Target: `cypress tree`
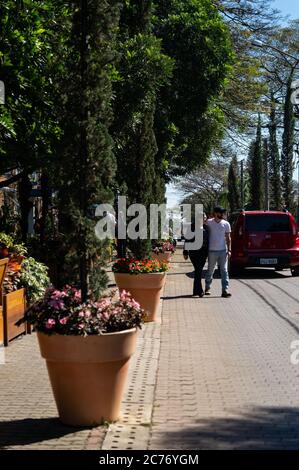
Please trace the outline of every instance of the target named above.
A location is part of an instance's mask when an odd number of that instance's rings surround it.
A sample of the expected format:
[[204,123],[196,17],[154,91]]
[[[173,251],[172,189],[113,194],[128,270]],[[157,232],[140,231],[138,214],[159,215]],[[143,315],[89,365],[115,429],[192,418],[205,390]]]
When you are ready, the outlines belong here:
[[[127,188],[128,203],[144,204],[149,215],[149,204],[160,202],[164,196],[165,183],[159,180],[156,164],[157,147],[154,129],[154,120],[158,90],[166,81],[171,72],[171,60],[161,53],[161,43],[151,32],[151,22],[153,2],[149,0],[142,1],[130,0],[124,6],[122,10],[118,40],[118,44],[120,56],[119,71],[122,80],[115,83],[115,90],[113,134],[116,144],[116,153],[118,165],[117,178],[119,186]],[[129,246],[134,256],[141,259],[151,255],[151,242],[148,236],[148,239],[131,240]]]
[[249,170],[250,184],[250,204],[253,210],[259,210],[263,209],[264,205],[263,177],[263,151],[262,146],[261,123],[261,119],[259,114],[257,129],[256,134],[256,138],[252,147],[251,162]]
[[280,160],[279,149],[277,141],[277,128],[276,105],[274,95],[275,94],[271,93],[271,105],[269,125],[268,124],[269,132],[269,180],[270,204],[271,208],[278,210],[281,208],[281,197],[282,199],[281,190]]
[[115,169],[115,160],[112,150],[112,140],[107,130],[111,120],[111,64],[113,60],[112,46],[119,15],[118,1],[112,0],[101,2],[97,0],[76,0],[71,3],[74,11],[71,37],[69,43],[65,79],[61,84],[62,124],[64,134],[59,155],[59,166],[58,201],[60,222],[61,246],[60,269],[62,273],[60,282],[80,282],[84,301],[91,291],[97,297],[105,284],[105,277],[102,269],[104,260],[100,255],[104,252],[104,242],[100,242],[95,235],[94,205],[112,200],[111,184]]
[[228,173],[228,200],[229,204],[230,212],[234,212],[241,207],[240,194],[239,188],[240,188],[238,169],[238,164],[237,157],[234,155],[230,163]]
[[269,150],[268,139],[264,137],[263,142],[263,165],[264,183],[263,187],[264,199],[264,208],[265,210],[269,210],[269,205],[270,201],[269,196]]
[[249,147],[248,154],[246,162],[245,183],[246,193],[245,201],[246,201],[245,205],[248,210],[252,209],[252,194],[254,190],[252,186],[252,182],[251,173],[252,163],[255,145],[255,140],[254,140],[250,143]]
[[293,75],[292,73],[288,80],[284,106],[284,116],[283,123],[284,129],[282,139],[281,165],[282,173],[283,197],[286,208],[292,211],[294,203],[293,181],[294,159],[294,141],[295,119],[293,105],[291,101],[291,97],[292,91],[291,86],[293,79]]

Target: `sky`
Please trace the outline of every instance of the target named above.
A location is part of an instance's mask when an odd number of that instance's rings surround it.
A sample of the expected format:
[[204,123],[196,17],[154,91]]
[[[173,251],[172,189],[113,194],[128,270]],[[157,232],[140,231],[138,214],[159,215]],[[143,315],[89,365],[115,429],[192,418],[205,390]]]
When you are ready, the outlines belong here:
[[[273,7],[281,11],[284,16],[290,15],[290,19],[299,19],[299,0],[273,0]],[[172,207],[178,205],[180,200],[181,200],[182,194],[175,188],[173,184],[169,184],[171,185],[167,185],[167,190],[166,194],[167,200],[167,206]]]
[[273,7],[279,10],[284,14],[282,15],[290,15],[290,18],[299,19],[299,1],[297,0],[274,0],[273,5]]

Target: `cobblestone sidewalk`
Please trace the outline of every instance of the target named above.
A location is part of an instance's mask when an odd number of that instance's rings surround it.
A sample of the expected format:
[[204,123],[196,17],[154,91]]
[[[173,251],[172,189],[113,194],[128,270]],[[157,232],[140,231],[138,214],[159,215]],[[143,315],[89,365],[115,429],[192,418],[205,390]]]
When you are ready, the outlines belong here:
[[32,449],[44,450],[59,449],[66,450],[93,449],[100,448],[107,428],[103,426],[92,429],[79,429],[62,425],[57,418],[57,411],[50,387],[46,367],[40,355],[35,334],[31,334],[13,341],[8,348],[5,348],[5,364],[0,365],[0,449]]

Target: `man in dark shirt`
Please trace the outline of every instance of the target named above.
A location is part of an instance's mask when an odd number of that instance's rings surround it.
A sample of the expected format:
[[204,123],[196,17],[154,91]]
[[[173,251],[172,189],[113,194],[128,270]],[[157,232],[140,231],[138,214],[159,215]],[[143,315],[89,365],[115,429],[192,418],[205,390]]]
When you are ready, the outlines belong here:
[[[193,264],[194,270],[193,297],[194,296],[204,297],[204,293],[202,285],[202,272],[206,262],[208,255],[209,239],[209,235],[207,227],[205,223],[207,219],[204,214],[204,223],[202,228],[203,232],[203,241],[201,249],[192,250],[188,250],[184,249],[183,253],[184,259],[190,258],[191,263]],[[195,229],[195,225],[193,222],[191,225],[191,230],[193,233]],[[188,242],[192,242],[192,240],[188,240]]]

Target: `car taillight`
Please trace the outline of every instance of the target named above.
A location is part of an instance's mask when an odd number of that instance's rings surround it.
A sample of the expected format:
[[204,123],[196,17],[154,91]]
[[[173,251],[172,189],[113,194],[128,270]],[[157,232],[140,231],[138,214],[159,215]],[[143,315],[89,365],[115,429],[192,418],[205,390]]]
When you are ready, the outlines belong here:
[[297,228],[295,224],[293,224],[292,229],[292,234],[297,237],[298,235]]

